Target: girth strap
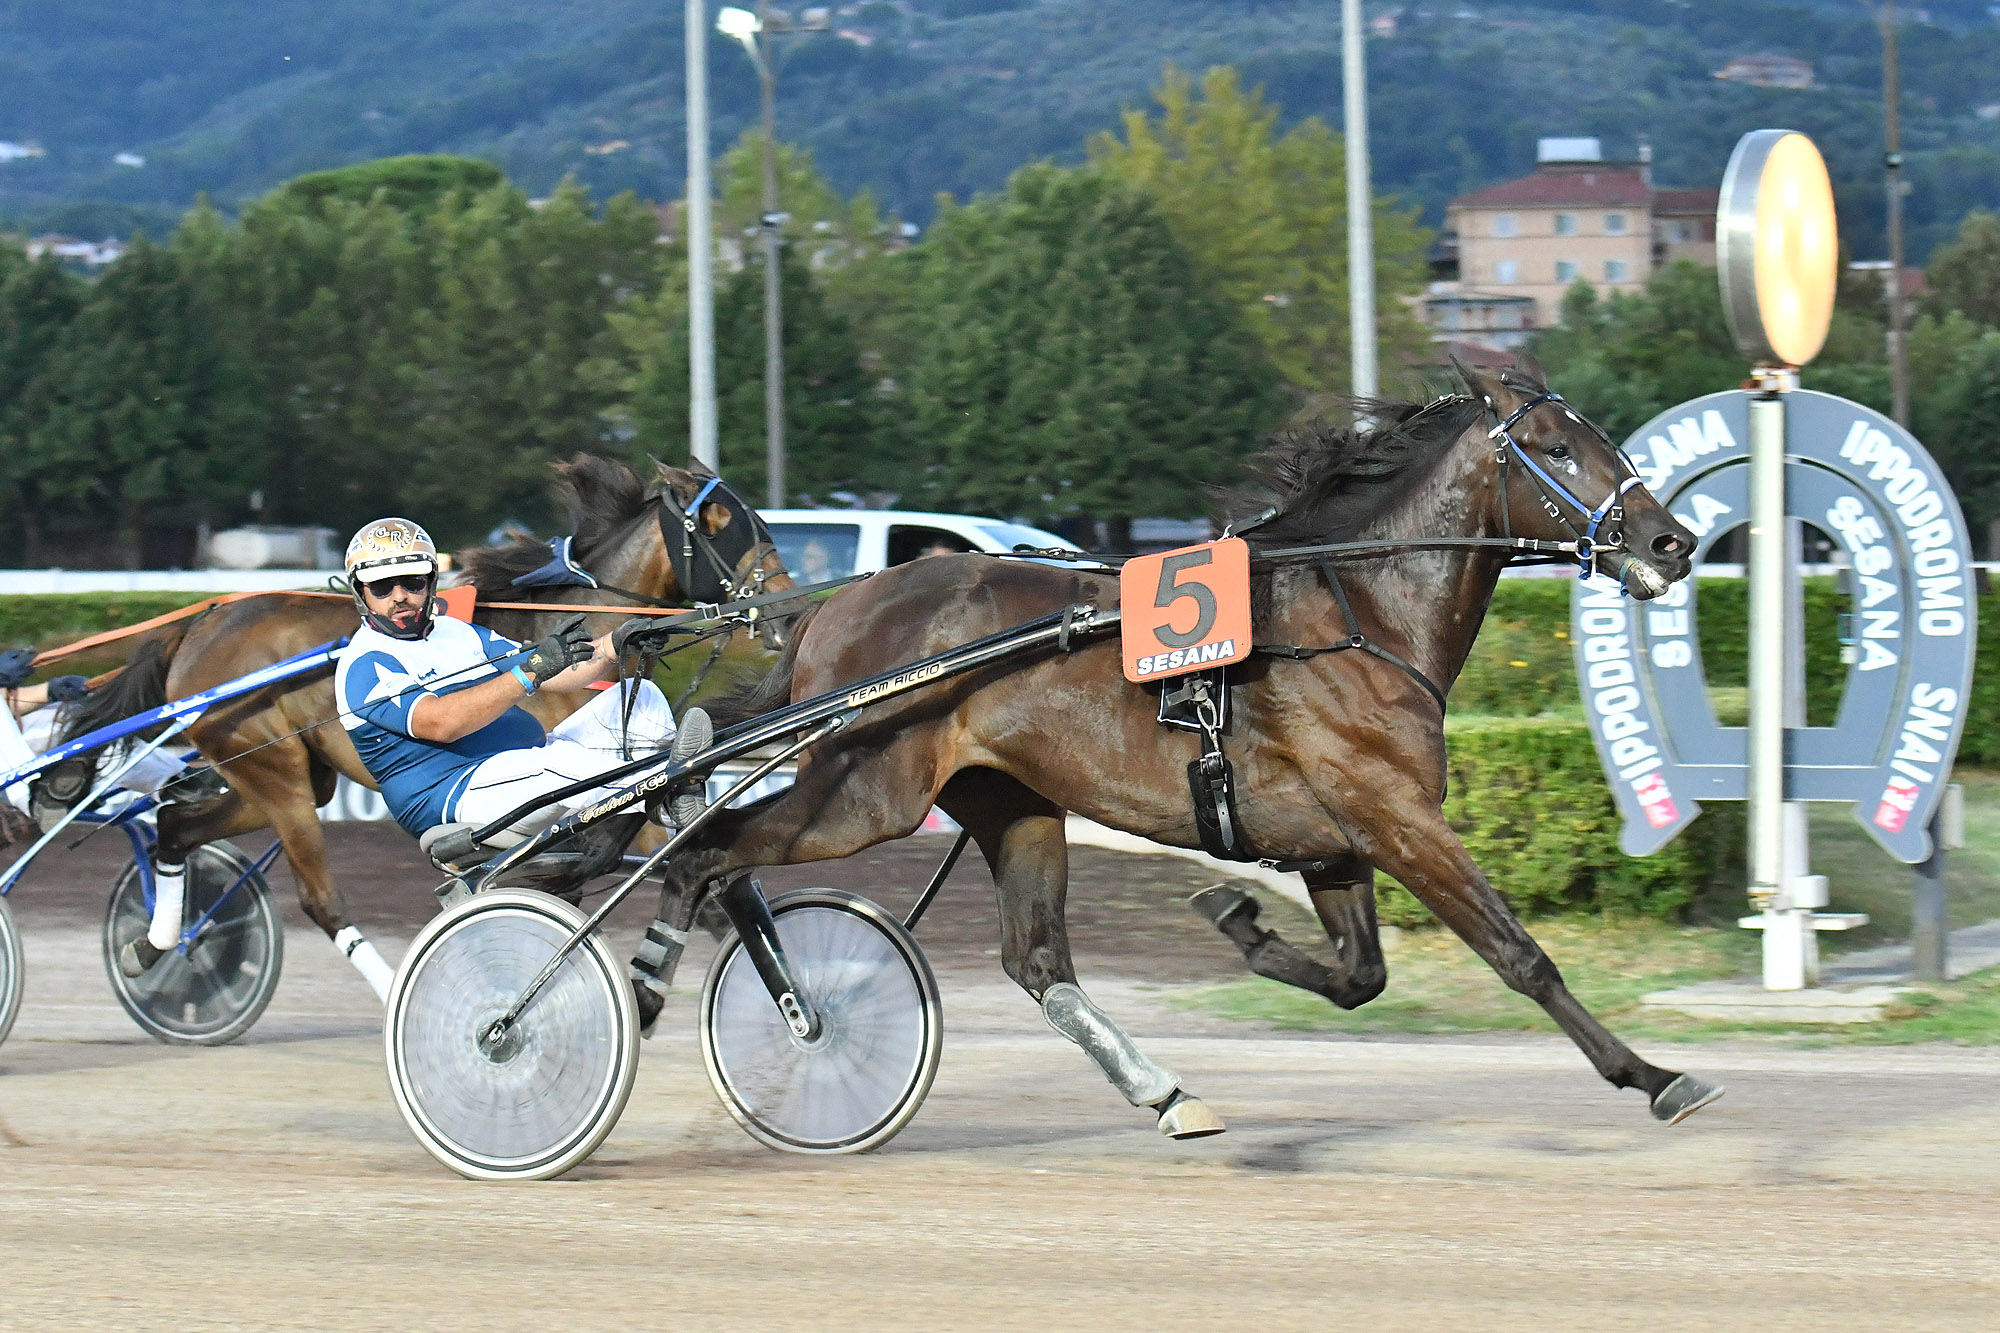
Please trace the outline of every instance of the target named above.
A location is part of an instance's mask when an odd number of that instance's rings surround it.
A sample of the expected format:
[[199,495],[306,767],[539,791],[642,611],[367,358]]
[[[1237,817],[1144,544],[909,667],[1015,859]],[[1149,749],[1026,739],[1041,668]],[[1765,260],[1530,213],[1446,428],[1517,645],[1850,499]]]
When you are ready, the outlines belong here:
[[1317,557],[1317,563],[1334,598],[1348,635],[1343,642],[1321,647],[1272,644],[1254,644],[1252,652],[1299,662],[1324,654],[1357,649],[1367,652],[1401,669],[1426,690],[1436,702],[1442,715],[1446,710],[1446,695],[1422,672],[1400,656],[1369,640],[1360,632],[1348,598],[1329,558],[1323,553]]

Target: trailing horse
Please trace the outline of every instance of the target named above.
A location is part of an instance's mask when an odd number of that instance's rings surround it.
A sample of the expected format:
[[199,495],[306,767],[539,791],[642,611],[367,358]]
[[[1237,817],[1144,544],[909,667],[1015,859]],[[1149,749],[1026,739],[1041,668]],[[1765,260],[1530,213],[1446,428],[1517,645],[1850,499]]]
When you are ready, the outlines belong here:
[[[1239,836],[1263,858],[1297,863],[1334,950],[1324,965],[1256,926],[1241,901],[1203,903],[1260,970],[1352,1009],[1386,987],[1373,888],[1376,868],[1393,875],[1517,990],[1539,1003],[1613,1085],[1642,1090],[1657,1118],[1677,1121],[1721,1090],[1640,1059],[1587,1012],[1446,823],[1443,696],[1462,669],[1507,558],[1506,538],[1583,543],[1586,558],[1646,599],[1689,574],[1694,538],[1646,492],[1610,442],[1542,386],[1539,368],[1529,362],[1494,377],[1460,369],[1470,393],[1422,407],[1375,405],[1378,427],[1298,435],[1263,456],[1264,491],[1239,500],[1252,553],[1255,655],[1231,672],[1224,750],[1235,768]],[[1157,690],[1124,679],[1118,643],[1105,640],[941,681],[876,709],[808,752],[788,793],[716,819],[703,846],[670,864],[659,915],[681,926],[705,886],[749,867],[842,857],[915,830],[938,803],[974,837],[998,886],[1003,967],[1134,1105],[1156,1110],[1162,1131],[1179,1138],[1220,1131],[1221,1122],[1154,1063],[1078,987],[1064,921],[1067,812],[1175,847],[1202,845],[1186,775],[1203,739],[1156,724]],[[830,691],[1073,604],[1116,605],[1115,577],[973,554],[917,561],[839,592],[800,626],[772,674],[728,708],[710,708],[720,724]],[[1269,554],[1302,544],[1383,543],[1332,561]]]
[[[478,611],[474,618],[506,636],[525,641],[549,631],[565,606],[649,602],[666,605],[725,597],[730,588],[784,590],[793,586],[755,512],[708,474],[658,465],[650,487],[620,462],[580,454],[554,467],[575,536],[564,553],[528,538],[458,553],[458,564],[483,599],[548,603],[549,612]],[[226,778],[227,790],[204,799],[170,800],[159,809],[156,861],[178,865],[195,846],[271,827],[282,841],[306,913],[353,959],[363,940],[328,872],[317,808],[331,799],[338,775],[374,787],[340,721],[329,669],[213,707],[187,733],[187,739]],[[64,725],[63,739],[222,683],[354,632],[359,621],[349,601],[277,594],[231,602],[142,639],[122,672],[74,710]],[[575,696],[539,695],[523,703],[550,727],[581,705]],[[598,585],[552,586],[533,577],[553,564],[562,578],[565,554]],[[594,635],[624,620],[622,612],[591,616]],[[688,532],[682,517],[691,514],[697,531]]]

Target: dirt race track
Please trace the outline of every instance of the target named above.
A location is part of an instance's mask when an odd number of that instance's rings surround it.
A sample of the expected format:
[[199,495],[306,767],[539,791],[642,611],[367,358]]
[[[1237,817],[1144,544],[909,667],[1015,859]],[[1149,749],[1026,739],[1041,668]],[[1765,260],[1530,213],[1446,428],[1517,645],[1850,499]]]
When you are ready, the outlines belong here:
[[[1085,987],[1229,1121],[1228,1135],[1176,1146],[1155,1134],[999,973],[984,868],[966,863],[921,933],[938,969],[946,1006],[945,1066],[922,1114],[873,1156],[813,1160],[764,1151],[729,1122],[702,1076],[692,1020],[705,957],[691,957],[621,1124],[593,1160],[560,1182],[474,1186],[435,1166],[405,1131],[387,1090],[373,996],[290,904],[285,981],[271,1010],[245,1042],[221,1049],[173,1050],[143,1039],[109,997],[97,955],[96,920],[118,851],[103,840],[40,867],[12,900],[27,946],[27,998],[0,1068],[0,1328],[47,1328],[1091,1327],[1428,1328],[1994,1328],[2000,1312],[2000,1054],[1952,1048],[1807,1050],[1738,1043],[1648,1052],[1728,1083],[1726,1099],[1671,1131],[1597,1080],[1571,1046],[1553,1039],[1356,1041],[1291,1038],[1175,1013],[1159,1001],[1163,984],[1237,975],[1231,950],[1173,900],[1207,881],[1185,862],[1077,851],[1074,924]],[[429,878],[390,829],[336,827],[335,868],[391,960],[424,915]],[[946,843],[927,836],[839,867],[768,875],[766,884],[838,883],[904,906]]]

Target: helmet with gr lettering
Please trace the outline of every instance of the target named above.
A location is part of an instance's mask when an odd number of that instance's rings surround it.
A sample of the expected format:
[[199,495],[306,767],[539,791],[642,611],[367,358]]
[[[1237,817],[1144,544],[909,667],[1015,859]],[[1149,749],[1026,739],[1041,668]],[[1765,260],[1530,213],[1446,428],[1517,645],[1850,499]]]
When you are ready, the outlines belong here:
[[[433,621],[438,562],[436,547],[428,534],[419,524],[404,518],[392,517],[373,521],[359,530],[347,546],[344,564],[349,586],[364,624],[391,638],[410,640],[425,638]],[[365,584],[414,576],[426,579],[422,609],[412,625],[402,628],[371,610],[362,589]]]

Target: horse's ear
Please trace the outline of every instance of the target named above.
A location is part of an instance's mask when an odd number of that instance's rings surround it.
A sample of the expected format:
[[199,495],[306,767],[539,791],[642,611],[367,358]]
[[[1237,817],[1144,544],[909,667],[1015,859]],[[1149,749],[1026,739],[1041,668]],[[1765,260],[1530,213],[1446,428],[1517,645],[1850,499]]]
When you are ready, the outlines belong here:
[[652,482],[655,487],[664,489],[678,496],[683,490],[691,494],[696,488],[694,476],[686,470],[668,464],[649,454],[648,458],[653,466]]
[[686,471],[699,479],[704,480],[714,478],[718,475],[699,459],[691,457]]
[[1502,388],[1499,379],[1460,361],[1455,355],[1449,361],[1472,397],[1483,399],[1489,408],[1497,411],[1502,398]]
[[1528,380],[1532,386],[1546,392],[1547,386],[1546,374],[1536,357],[1530,351],[1522,350],[1517,356],[1514,369],[1518,375]]

